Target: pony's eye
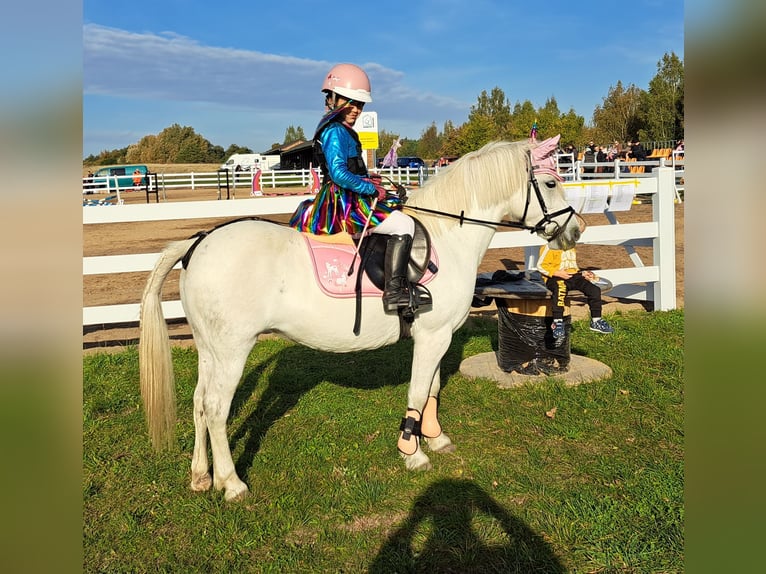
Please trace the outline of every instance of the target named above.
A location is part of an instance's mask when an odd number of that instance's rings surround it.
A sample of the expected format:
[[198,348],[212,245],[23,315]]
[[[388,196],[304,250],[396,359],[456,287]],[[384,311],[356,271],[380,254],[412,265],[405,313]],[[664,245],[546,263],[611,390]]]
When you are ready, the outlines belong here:
[[556,182],[553,180],[549,180],[545,182],[545,184],[548,188],[552,189],[556,187]]

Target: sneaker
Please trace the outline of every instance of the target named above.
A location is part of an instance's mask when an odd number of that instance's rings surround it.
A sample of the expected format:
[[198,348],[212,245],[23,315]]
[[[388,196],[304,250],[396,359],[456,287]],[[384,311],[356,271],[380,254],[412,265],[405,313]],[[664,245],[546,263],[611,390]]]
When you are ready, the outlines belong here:
[[590,325],[590,330],[601,333],[606,334],[610,334],[614,332],[614,329],[602,318],[595,320],[591,320]]
[[561,340],[565,335],[565,328],[564,323],[562,319],[554,319],[551,326],[553,336],[556,341]]

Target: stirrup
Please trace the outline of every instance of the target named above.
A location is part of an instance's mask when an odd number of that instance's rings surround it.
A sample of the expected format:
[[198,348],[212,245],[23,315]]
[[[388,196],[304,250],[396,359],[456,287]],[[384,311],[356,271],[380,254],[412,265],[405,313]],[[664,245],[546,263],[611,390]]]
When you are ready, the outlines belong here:
[[415,309],[422,307],[432,306],[432,297],[430,291],[423,285],[419,283],[411,283],[411,300],[413,300],[413,306]]
[[396,312],[413,306],[413,293],[409,286],[409,284],[404,278],[400,278],[399,284],[396,288],[388,291],[384,289],[383,298],[384,310],[387,312]]

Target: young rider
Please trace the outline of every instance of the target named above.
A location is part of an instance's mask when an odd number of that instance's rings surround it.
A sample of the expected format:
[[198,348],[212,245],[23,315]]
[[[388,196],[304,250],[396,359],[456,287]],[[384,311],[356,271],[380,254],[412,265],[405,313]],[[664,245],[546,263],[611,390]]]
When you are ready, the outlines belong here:
[[365,104],[372,101],[370,82],[364,70],[354,64],[342,63],[333,67],[325,77],[321,90],[325,95],[326,113],[319,122],[313,139],[315,163],[319,165],[323,174],[322,186],[315,197],[302,203],[290,219],[290,225],[298,230],[318,234],[331,234],[343,231],[353,234],[362,232],[366,224],[371,233],[389,235],[385,256],[385,285],[383,300],[385,310],[390,312],[410,306],[410,289],[407,272],[415,225],[412,219],[401,211],[401,200],[395,195],[388,195],[377,174],[369,175],[363,159],[361,143],[353,127]]

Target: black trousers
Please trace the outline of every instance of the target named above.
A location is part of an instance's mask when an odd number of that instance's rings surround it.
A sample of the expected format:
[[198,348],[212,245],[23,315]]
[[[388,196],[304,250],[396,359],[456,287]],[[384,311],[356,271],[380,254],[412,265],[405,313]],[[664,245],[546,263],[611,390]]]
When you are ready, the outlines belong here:
[[574,290],[582,292],[586,297],[590,311],[591,317],[600,317],[602,312],[602,305],[601,292],[600,288],[583,277],[581,273],[576,273],[569,279],[563,279],[555,277],[550,277],[546,282],[546,286],[552,293],[552,315],[553,319],[563,319],[563,315],[566,297],[570,290]]

